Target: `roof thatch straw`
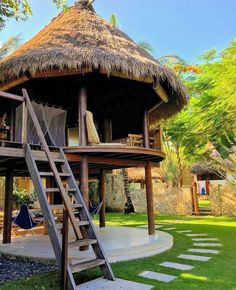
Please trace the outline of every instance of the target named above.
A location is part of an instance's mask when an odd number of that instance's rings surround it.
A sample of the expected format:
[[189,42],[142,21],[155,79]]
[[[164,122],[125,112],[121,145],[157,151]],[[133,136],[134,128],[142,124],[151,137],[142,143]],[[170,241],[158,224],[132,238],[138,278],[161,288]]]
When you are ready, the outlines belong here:
[[[145,172],[144,168],[129,168],[128,171],[128,175],[130,180],[133,181],[145,180]],[[152,168],[152,178],[155,179],[161,179],[161,178],[158,168]]]
[[8,89],[16,84],[31,78],[37,77],[41,73],[47,77],[47,72],[51,72],[51,77],[54,71],[66,71],[71,70],[80,72],[97,70],[108,75],[119,75],[125,78],[156,84],[160,83],[165,90],[169,98],[169,102],[162,105],[158,112],[159,117],[168,117],[177,112],[187,103],[188,99],[184,88],[179,78],[169,69],[165,67],[157,61],[125,34],[111,24],[99,17],[88,3],[89,1],[84,0],[77,3],[67,11],[61,13],[53,19],[50,24],[43,28],[40,32],[10,55],[0,62],[0,88]]
[[220,171],[219,167],[215,163],[208,161],[203,161],[201,162],[195,163],[191,168],[191,173],[194,174],[204,174],[213,173],[218,175],[222,175],[222,173],[220,173]]

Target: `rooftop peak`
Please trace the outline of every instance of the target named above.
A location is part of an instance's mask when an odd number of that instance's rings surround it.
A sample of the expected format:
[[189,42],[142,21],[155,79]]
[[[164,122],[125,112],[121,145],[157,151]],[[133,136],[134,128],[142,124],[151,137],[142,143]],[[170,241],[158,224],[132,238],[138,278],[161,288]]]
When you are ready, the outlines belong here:
[[94,10],[92,5],[95,0],[78,0],[76,1],[75,2],[75,6],[80,9],[84,9],[88,8],[86,9],[91,9],[93,12]]

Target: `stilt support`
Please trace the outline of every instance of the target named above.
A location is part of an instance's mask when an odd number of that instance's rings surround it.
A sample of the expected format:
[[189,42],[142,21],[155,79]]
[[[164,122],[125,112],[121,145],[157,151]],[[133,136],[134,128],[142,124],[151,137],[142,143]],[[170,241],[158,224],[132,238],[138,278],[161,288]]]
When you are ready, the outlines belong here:
[[8,169],[6,173],[5,184],[5,193],[4,212],[4,219],[3,238],[3,243],[11,243],[11,239],[12,219],[12,215],[13,195],[13,171],[12,169]]
[[88,209],[89,207],[89,197],[88,184],[89,180],[88,169],[88,160],[87,155],[84,155],[82,158],[82,160],[80,166],[80,189],[82,193],[85,203],[87,207]]
[[148,226],[148,231],[149,235],[151,235],[155,234],[155,229],[154,216],[153,197],[152,179],[151,168],[151,162],[147,162],[145,169],[145,173],[146,189],[147,210]]
[[99,226],[101,227],[105,227],[105,201],[106,193],[105,176],[105,171],[103,170],[101,170],[100,179],[99,178],[100,195],[100,204],[102,201],[102,204],[99,215]]

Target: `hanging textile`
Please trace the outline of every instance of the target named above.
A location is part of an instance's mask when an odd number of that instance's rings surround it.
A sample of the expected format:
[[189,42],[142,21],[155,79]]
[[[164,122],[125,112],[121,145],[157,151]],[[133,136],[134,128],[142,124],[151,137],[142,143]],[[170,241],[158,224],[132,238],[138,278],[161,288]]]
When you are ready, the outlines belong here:
[[[65,146],[65,133],[66,123],[67,111],[65,110],[36,103],[37,102],[31,102],[34,109],[42,130],[46,140],[49,146]],[[34,144],[40,144],[38,136],[32,120],[28,114],[27,127],[27,143]],[[17,142],[21,142],[22,126],[22,104],[16,108],[16,118],[15,135],[15,139]]]

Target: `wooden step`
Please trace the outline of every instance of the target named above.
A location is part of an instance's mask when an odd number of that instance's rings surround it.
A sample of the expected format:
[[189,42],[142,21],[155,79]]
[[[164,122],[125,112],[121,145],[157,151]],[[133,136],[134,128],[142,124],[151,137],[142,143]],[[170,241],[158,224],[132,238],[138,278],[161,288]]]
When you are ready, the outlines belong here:
[[[63,209],[64,207],[64,205],[62,204],[53,204],[55,205],[50,205],[50,207],[52,210],[55,209]],[[77,204],[71,204],[71,208],[74,208],[72,209],[77,208],[81,208],[84,206],[81,204],[75,203]]]
[[[39,175],[42,176],[54,176],[53,172],[39,172]],[[70,177],[71,176],[70,173],[59,173],[57,174],[61,177]]]
[[95,239],[82,239],[80,240],[71,241],[70,240],[69,245],[74,246],[82,247],[83,246],[88,246],[94,244],[98,243],[97,242],[97,240]]
[[[33,156],[35,161],[49,162],[48,161],[48,159],[45,153],[45,151],[33,150],[32,153]],[[58,152],[54,152],[50,154],[53,160],[63,160],[63,164],[65,160],[60,157],[60,153],[59,152],[57,153]]]
[[89,269],[100,266],[105,264],[105,260],[103,259],[95,259],[88,261],[75,264],[71,265],[70,266],[72,273],[74,273]]
[[[59,188],[45,188],[45,191],[48,192],[59,192]],[[76,192],[76,188],[65,188],[63,189],[67,192]]]
[[83,226],[90,225],[90,222],[88,221],[84,221],[78,220],[78,226]]

